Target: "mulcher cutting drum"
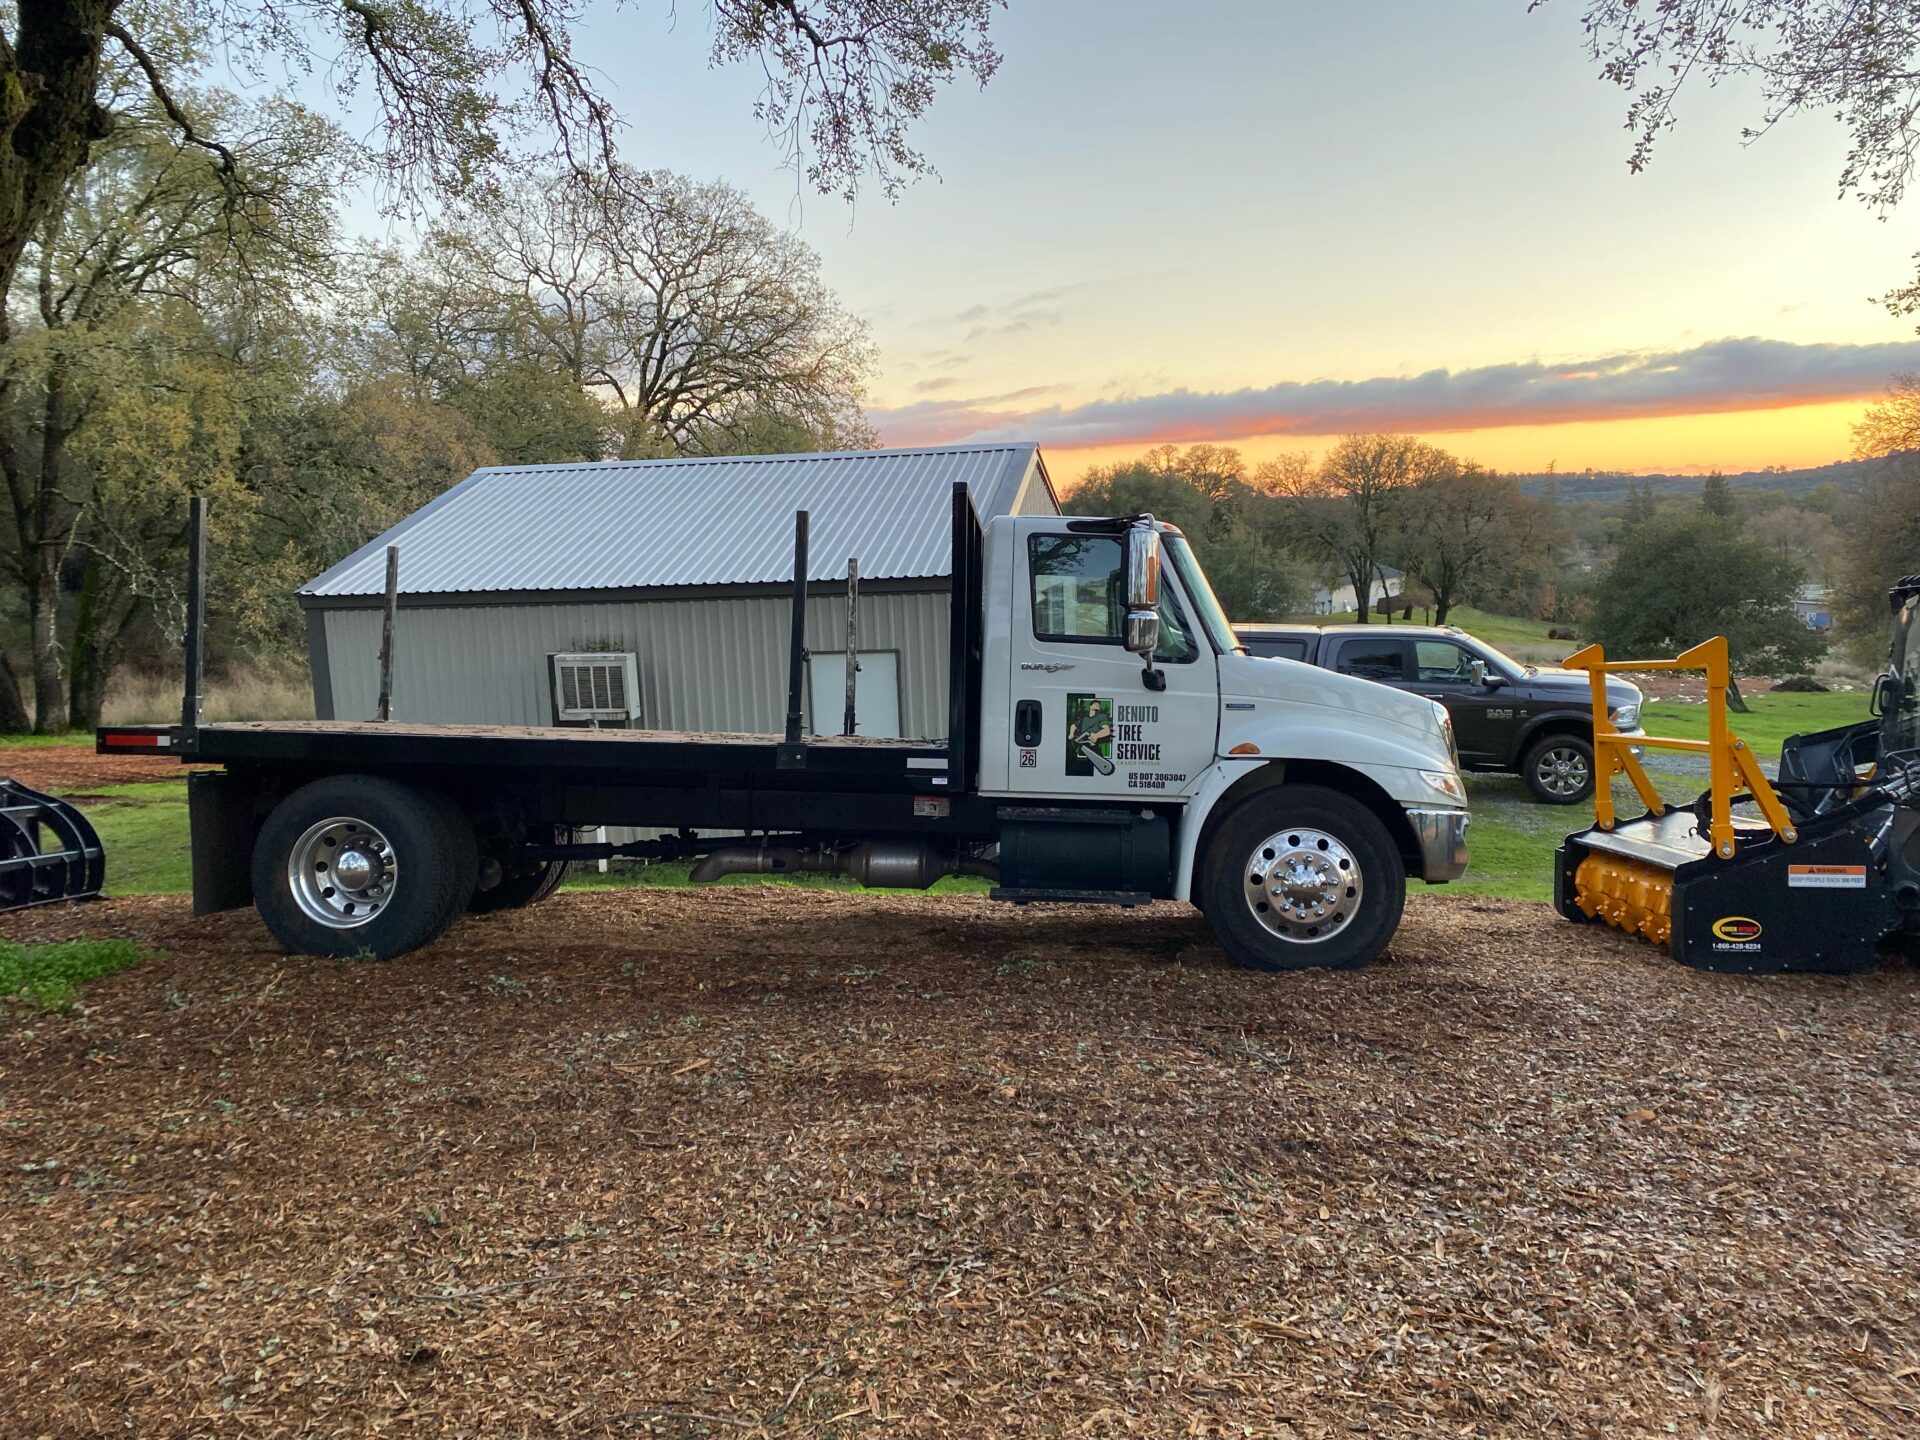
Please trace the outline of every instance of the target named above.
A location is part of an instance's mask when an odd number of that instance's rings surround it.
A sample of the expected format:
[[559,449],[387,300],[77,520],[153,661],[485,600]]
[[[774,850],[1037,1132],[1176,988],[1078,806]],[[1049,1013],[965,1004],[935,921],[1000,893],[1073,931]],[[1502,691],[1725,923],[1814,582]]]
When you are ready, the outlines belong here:
[[95,829],[77,809],[63,801],[36,792],[10,779],[0,779],[0,911],[53,902],[98,896],[104,880],[104,850]]

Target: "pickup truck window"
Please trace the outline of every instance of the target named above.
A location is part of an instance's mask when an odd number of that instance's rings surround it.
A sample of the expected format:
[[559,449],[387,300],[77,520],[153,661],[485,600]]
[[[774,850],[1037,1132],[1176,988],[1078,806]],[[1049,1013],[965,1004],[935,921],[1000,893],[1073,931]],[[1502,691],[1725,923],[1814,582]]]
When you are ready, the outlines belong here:
[[1414,643],[1417,680],[1423,683],[1468,683],[1471,678],[1470,668],[1473,660],[1478,658],[1453,642],[1421,640]]
[[[1124,638],[1124,552],[1121,540],[1108,536],[1045,534],[1029,537],[1034,635],[1040,640],[1121,645]],[[1189,663],[1198,657],[1198,646],[1178,605],[1172,599],[1172,587],[1163,582],[1158,610],[1161,622],[1160,639],[1154,658],[1159,663]]]
[[1399,639],[1372,640],[1363,638],[1342,641],[1334,668],[1341,673],[1377,681],[1396,682],[1407,680],[1406,647]]
[[1306,661],[1308,652],[1308,641],[1304,638],[1250,636],[1241,638],[1244,648],[1252,655],[1264,658],[1280,658],[1298,661]]

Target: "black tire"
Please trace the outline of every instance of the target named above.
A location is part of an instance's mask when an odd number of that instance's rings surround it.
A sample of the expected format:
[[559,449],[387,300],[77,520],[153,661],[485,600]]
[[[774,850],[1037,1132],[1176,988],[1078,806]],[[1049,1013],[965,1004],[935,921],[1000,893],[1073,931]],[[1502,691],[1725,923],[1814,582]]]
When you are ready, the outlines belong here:
[[[1406,877],[1403,858],[1383,822],[1364,804],[1341,792],[1317,786],[1285,785],[1258,792],[1229,812],[1208,843],[1198,888],[1208,922],[1230,958],[1242,967],[1265,971],[1357,967],[1373,960],[1386,948],[1397,928],[1404,906]],[[1290,862],[1302,883],[1286,892],[1276,889],[1278,872],[1263,867]],[[1289,913],[1295,904],[1305,913]]]
[[480,914],[520,908],[538,903],[551,895],[567,877],[570,869],[570,861],[547,861],[505,874],[493,887],[475,890],[468,906],[469,913]]
[[1577,804],[1589,799],[1594,791],[1595,763],[1593,746],[1588,738],[1569,732],[1557,732],[1542,736],[1528,747],[1520,769],[1521,776],[1534,796],[1543,803],[1559,805]]
[[[366,954],[385,960],[413,951],[437,939],[464,910],[473,892],[479,859],[472,827],[462,812],[445,796],[376,777],[347,775],[314,781],[282,799],[263,825],[253,851],[252,874],[256,906],[271,933],[293,952],[340,957]],[[347,857],[355,855],[355,877],[371,872],[374,881],[360,890],[326,883],[346,871],[342,865],[329,874],[327,856]],[[300,863],[299,894],[293,876],[296,853],[314,858]]]

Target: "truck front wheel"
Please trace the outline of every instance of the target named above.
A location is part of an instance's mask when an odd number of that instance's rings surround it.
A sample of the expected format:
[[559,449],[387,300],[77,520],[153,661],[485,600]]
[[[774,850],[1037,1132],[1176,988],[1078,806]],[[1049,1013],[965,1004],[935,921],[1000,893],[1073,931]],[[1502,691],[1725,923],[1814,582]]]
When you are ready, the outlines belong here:
[[1277,787],[1257,793],[1230,812],[1213,836],[1206,852],[1200,886],[1203,911],[1228,956],[1243,967],[1267,971],[1313,968],[1351,968],[1370,962],[1385,948],[1398,926],[1405,899],[1405,870],[1396,846],[1381,820],[1362,803],[1335,790],[1303,785]]
[[341,957],[364,953],[386,960],[424,946],[439,936],[464,909],[474,890],[478,855],[472,827],[456,806],[440,795],[371,776],[335,776],[304,785],[280,802],[262,827],[251,858],[256,906],[271,933],[293,952]]

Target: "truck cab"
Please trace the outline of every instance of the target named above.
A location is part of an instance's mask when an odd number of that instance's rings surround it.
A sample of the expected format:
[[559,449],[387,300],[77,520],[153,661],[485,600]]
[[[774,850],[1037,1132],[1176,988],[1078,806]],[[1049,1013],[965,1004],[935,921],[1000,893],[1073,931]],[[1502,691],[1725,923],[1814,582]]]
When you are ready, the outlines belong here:
[[1235,958],[1274,953],[1289,963],[1339,964],[1350,950],[1369,955],[1393,933],[1407,875],[1436,884],[1465,872],[1467,815],[1448,711],[1430,700],[1305,665],[1277,665],[1245,653],[1183,534],[1151,518],[1004,517],[988,526],[983,584],[982,712],[979,785],[984,794],[1052,804],[1116,803],[1167,822],[1175,839],[1170,892],[1247,935]]

